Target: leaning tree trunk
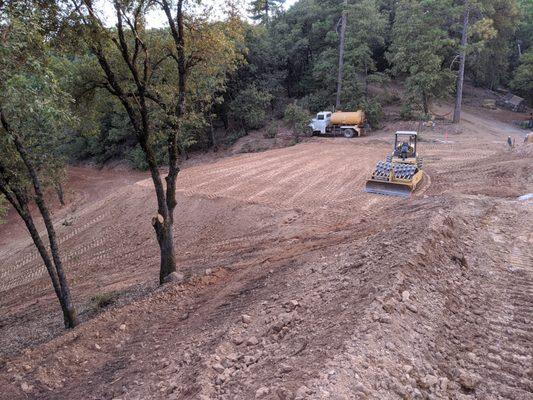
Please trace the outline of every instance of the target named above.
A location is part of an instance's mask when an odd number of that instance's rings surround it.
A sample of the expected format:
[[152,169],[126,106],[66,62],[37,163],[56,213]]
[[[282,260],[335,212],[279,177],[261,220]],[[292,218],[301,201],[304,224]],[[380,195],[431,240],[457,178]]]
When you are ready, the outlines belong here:
[[44,222],[47,231],[52,257],[55,267],[61,291],[61,298],[66,328],[74,328],[78,323],[76,311],[72,302],[68,283],[60,255],[57,237],[50,213],[46,204],[40,180],[25,148],[16,134],[13,134],[14,143],[27,169],[35,194],[35,200]]
[[457,79],[456,94],[456,98],[454,111],[453,118],[453,123],[459,123],[461,119],[462,98],[464,81],[465,64],[466,56],[466,48],[468,40],[469,9],[468,0],[465,0],[465,6],[463,22],[463,28],[461,40],[460,61],[460,66]]
[[47,205],[45,201],[40,179],[28,153],[17,133],[13,131],[4,116],[0,109],[0,121],[3,127],[13,140],[13,143],[25,166],[29,178],[34,190],[35,200],[46,227],[53,263],[53,267],[46,250],[36,230],[29,212],[26,206],[27,202],[22,193],[17,189],[13,190],[18,201],[18,206],[14,198],[8,198],[24,221],[50,275],[54,289],[58,298],[63,311],[65,328],[74,328],[78,323],[75,307],[72,302],[68,283],[59,252],[57,237]]

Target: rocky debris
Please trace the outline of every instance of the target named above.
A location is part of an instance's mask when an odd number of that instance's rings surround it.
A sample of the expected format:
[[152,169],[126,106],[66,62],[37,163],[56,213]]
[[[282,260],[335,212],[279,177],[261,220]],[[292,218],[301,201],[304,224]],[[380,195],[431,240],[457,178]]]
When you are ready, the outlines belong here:
[[418,313],[418,309],[417,306],[411,303],[407,303],[406,305],[407,309],[414,313]]
[[255,346],[259,344],[259,340],[254,336],[252,336],[247,339],[246,344],[249,346]]
[[212,369],[215,371],[220,374],[224,372],[225,370],[224,366],[223,365],[219,363],[216,363],[212,365]]
[[260,387],[256,392],[255,394],[255,398],[258,399],[262,398],[269,394],[270,393],[270,389],[266,387]]
[[283,306],[288,312],[292,311],[293,310],[300,305],[298,301],[294,299],[284,303]]
[[244,341],[243,337],[240,335],[234,335],[231,340],[233,344],[238,345],[242,344]]
[[462,387],[468,390],[474,390],[478,385],[481,379],[481,377],[471,372],[463,370],[462,369],[459,373],[459,382]]
[[281,387],[276,390],[276,395],[278,396],[279,400],[291,400],[295,397],[292,391],[286,388],[282,387]]
[[173,272],[164,278],[164,283],[170,283],[179,284],[183,282],[185,278],[184,274],[176,271],[177,272]]
[[303,385],[302,384],[297,390],[295,394],[295,399],[297,400],[301,400],[306,399],[309,394],[311,394],[311,392],[309,388],[307,386]]
[[419,386],[424,389],[428,389],[436,385],[439,381],[438,377],[429,374],[419,381]]
[[25,382],[22,382],[21,384],[21,388],[24,393],[29,393],[33,390],[33,386]]
[[285,364],[281,364],[279,369],[282,374],[285,374],[291,372],[293,370],[292,366]]

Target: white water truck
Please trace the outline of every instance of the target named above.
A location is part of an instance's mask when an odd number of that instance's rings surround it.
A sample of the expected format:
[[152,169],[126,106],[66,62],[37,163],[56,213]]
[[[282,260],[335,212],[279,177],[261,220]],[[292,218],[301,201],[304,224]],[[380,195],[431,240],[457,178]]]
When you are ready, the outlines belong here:
[[356,136],[361,136],[365,134],[365,113],[361,110],[354,112],[335,112],[325,111],[319,112],[309,125],[313,132],[313,134],[322,135],[342,135],[347,138],[352,138]]

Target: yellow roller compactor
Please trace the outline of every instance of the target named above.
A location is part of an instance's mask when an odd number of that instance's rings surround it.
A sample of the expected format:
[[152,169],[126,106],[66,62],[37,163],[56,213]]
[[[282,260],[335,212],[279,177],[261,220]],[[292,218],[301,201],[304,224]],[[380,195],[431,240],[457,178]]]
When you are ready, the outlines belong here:
[[387,156],[386,161],[379,161],[371,177],[366,183],[365,192],[394,196],[409,197],[412,191],[414,191],[423,178],[422,165],[422,158],[418,156],[417,149],[417,132],[411,131],[397,131],[395,135],[394,149],[391,155]]

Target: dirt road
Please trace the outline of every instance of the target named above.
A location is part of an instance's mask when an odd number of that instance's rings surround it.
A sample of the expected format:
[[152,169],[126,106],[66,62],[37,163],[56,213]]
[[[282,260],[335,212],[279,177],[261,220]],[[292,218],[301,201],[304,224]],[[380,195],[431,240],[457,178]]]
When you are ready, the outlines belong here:
[[[76,197],[66,210],[56,212],[61,244],[76,300],[85,323],[70,333],[62,333],[60,317],[43,269],[29,242],[7,241],[6,227],[1,228],[0,353],[5,361],[0,366],[0,398],[75,399],[371,399],[429,398],[456,399],[530,399],[533,391],[533,276],[531,203],[516,201],[518,196],[533,191],[531,149],[507,150],[504,143],[509,134],[519,137],[519,130],[467,108],[462,134],[445,134],[449,127],[441,124],[433,131],[423,132],[420,146],[428,176],[418,194],[407,200],[366,194],[361,190],[375,163],[389,151],[393,139],[388,130],[360,139],[318,138],[295,146],[254,154],[244,154],[184,169],[180,175],[176,233],[179,265],[187,277],[187,283],[157,289],[157,251],[149,222],[154,210],[151,182],[140,176],[110,175],[104,186],[91,191],[99,195]],[[111,292],[121,295],[114,306],[95,317],[91,297]],[[87,180],[97,182],[98,173],[86,170]],[[415,128],[399,124],[388,129]]]

